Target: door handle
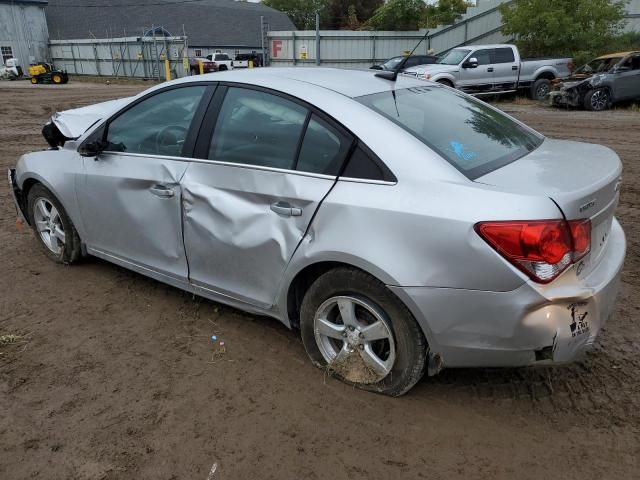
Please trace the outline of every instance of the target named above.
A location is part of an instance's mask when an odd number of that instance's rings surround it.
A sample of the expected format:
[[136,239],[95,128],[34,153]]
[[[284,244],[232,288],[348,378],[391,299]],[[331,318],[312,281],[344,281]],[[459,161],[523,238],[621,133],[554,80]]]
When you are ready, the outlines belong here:
[[170,188],[166,187],[168,186],[158,184],[150,188],[150,192],[154,195],[161,198],[170,198],[174,196],[174,190]]
[[286,202],[279,201],[275,203],[271,204],[270,209],[279,215],[290,217],[291,216],[302,216],[302,209],[293,206]]
[[512,66],[512,70],[517,71],[518,70],[518,66]]
[[494,72],[494,68],[492,67],[490,67],[486,70],[489,72]]

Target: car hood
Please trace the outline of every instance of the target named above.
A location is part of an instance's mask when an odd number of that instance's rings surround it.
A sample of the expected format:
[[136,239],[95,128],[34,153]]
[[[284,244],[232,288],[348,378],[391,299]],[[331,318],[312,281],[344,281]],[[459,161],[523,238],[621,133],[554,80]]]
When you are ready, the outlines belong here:
[[410,73],[416,74],[420,74],[425,73],[433,75],[441,73],[448,73],[457,71],[459,67],[456,65],[429,64],[428,64],[420,65],[406,69],[405,72]]
[[65,137],[70,140],[77,139],[90,127],[100,120],[112,114],[124,106],[131,101],[130,97],[126,98],[113,100],[79,108],[55,113],[51,118],[51,120]]

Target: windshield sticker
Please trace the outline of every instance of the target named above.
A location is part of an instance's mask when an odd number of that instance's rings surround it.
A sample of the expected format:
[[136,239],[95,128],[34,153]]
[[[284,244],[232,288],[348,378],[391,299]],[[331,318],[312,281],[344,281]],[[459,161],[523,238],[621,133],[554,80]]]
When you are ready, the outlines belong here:
[[460,159],[464,161],[469,162],[473,160],[477,157],[476,153],[468,151],[466,151],[464,145],[460,143],[455,141],[451,141],[450,144],[452,150],[456,155]]

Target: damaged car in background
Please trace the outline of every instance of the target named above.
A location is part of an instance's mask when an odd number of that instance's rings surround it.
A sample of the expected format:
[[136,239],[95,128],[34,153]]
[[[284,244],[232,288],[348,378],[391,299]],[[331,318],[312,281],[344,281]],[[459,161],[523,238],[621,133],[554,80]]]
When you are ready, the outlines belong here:
[[556,106],[584,107],[586,110],[597,111],[605,110],[614,104],[623,101],[640,100],[640,51],[628,52],[611,54],[599,57],[580,68],[567,80],[555,83],[550,94],[550,104]]
[[618,203],[622,166],[617,154],[603,146],[547,138],[477,98],[433,82],[372,71],[285,68],[217,73],[163,83],[130,98],[55,114],[43,131],[51,149],[24,154],[7,174],[19,216],[32,228],[43,252],[53,261],[72,265],[85,256],[98,257],[187,291],[256,314],[273,316],[289,328],[298,328],[312,364],[359,388],[395,396],[405,393],[426,373],[432,376],[444,368],[548,365],[572,362],[590,349],[614,306],[626,246],[625,235],[614,214]]

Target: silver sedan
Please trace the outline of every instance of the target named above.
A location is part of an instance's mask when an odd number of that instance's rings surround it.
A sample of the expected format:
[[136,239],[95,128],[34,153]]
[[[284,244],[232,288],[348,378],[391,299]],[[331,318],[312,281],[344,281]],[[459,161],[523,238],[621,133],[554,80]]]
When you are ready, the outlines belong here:
[[289,327],[298,327],[312,362],[342,380],[368,390],[394,395],[406,393],[427,371],[430,376],[447,367],[540,365],[573,361],[590,348],[612,309],[625,253],[625,236],[614,214],[619,198],[621,163],[616,153],[602,146],[549,139],[485,103],[444,86],[412,78],[384,79],[372,71],[301,69],[261,69],[192,77],[161,84],[134,97],[55,114],[42,131],[51,148],[22,156],[9,176],[19,214],[33,229],[46,255],[60,263],[75,263],[86,255],[96,256],[174,286],[249,312],[273,316]]

